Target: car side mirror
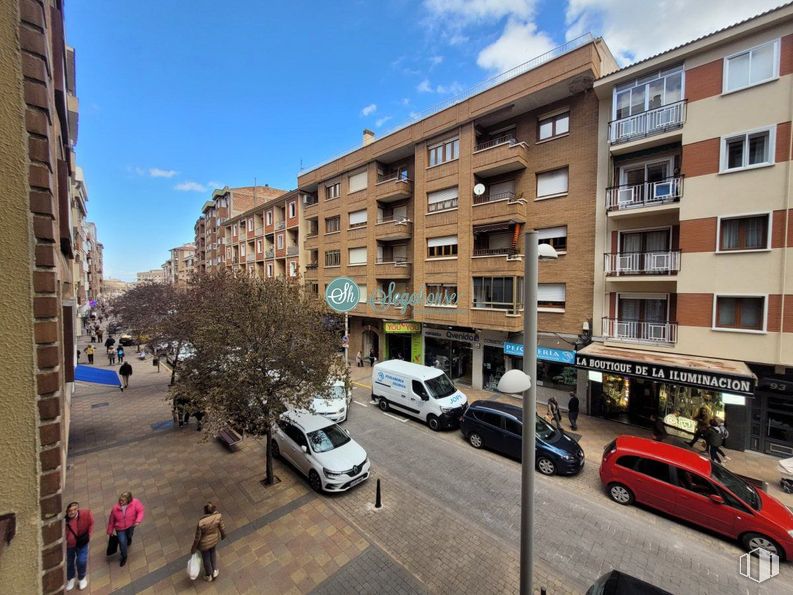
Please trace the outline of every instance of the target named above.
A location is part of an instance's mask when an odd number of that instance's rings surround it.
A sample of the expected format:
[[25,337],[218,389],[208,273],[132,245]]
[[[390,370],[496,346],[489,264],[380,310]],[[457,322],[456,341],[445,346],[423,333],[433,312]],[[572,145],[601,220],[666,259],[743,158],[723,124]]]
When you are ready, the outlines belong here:
[[423,401],[428,401],[429,399],[429,394],[428,396],[425,392],[424,394],[421,394],[420,397]]
[[720,505],[725,503],[725,501],[722,496],[721,496],[717,494],[709,494],[709,499],[713,502]]
[[345,428],[344,431],[349,437],[350,433],[349,430]]
[[305,445],[301,445],[301,448],[304,453],[307,453],[308,451],[307,446]]

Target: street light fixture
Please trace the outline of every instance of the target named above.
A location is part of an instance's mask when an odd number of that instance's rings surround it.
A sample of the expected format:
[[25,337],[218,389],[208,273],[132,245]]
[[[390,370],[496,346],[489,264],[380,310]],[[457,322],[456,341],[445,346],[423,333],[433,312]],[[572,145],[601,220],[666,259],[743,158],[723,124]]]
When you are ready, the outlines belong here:
[[523,393],[522,408],[522,454],[521,477],[521,540],[520,563],[520,595],[532,595],[533,559],[533,531],[535,445],[536,437],[536,383],[531,380],[537,369],[537,306],[538,272],[537,261],[541,259],[556,259],[558,255],[555,249],[549,244],[538,244],[538,234],[535,229],[525,233],[524,288],[524,345],[523,372],[517,369],[506,372],[499,381],[498,391],[508,393]]

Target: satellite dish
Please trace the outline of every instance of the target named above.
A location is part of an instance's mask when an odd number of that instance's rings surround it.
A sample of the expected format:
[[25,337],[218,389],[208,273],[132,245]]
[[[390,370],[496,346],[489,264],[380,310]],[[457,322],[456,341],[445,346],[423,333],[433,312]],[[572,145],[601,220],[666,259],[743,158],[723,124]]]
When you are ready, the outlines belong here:
[[484,184],[480,183],[479,183],[474,186],[473,190],[475,195],[478,196],[482,196],[485,192],[486,189]]

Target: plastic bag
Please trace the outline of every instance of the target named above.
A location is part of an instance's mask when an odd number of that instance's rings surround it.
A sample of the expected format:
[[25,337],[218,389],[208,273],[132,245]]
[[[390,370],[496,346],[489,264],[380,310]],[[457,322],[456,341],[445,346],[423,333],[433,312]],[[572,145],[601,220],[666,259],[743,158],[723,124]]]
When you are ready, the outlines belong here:
[[187,572],[190,580],[196,580],[199,576],[201,565],[201,555],[196,551],[189,559],[187,565]]

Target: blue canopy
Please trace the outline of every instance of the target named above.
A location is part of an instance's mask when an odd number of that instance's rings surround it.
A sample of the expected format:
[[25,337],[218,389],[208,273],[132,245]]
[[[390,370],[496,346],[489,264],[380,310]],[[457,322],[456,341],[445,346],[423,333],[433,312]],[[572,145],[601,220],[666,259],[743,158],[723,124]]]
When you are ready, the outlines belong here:
[[113,386],[118,387],[122,386],[117,372],[113,369],[107,369],[99,368],[89,365],[82,365],[78,364],[75,368],[75,381],[86,382]]

